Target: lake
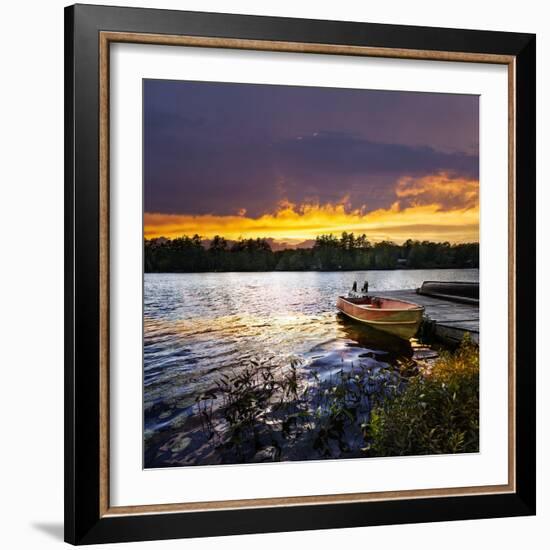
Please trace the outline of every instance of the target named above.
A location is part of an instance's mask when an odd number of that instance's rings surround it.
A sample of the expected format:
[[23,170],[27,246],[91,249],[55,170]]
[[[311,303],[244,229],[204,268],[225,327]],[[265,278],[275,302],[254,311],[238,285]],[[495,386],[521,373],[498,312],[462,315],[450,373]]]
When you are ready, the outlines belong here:
[[[234,453],[224,454],[227,445],[222,436],[226,421],[216,417],[215,411],[223,405],[219,398],[211,399],[203,416],[197,398],[214,390],[222,379],[233,376],[246,366],[266,373],[292,364],[298,371],[299,383],[303,385],[314,376],[322,382],[331,383],[336,373],[360,364],[370,369],[383,368],[414,357],[416,348],[408,343],[367,329],[342,317],[335,309],[336,296],[347,293],[355,280],[360,288],[366,278],[371,293],[419,287],[424,280],[479,281],[478,269],[440,269],[343,272],[289,272],[144,274],[144,467],[158,467],[224,463],[237,460]],[[297,460],[317,457],[303,446],[276,450],[280,459]],[[241,461],[261,461],[262,449],[251,458],[240,456]]]

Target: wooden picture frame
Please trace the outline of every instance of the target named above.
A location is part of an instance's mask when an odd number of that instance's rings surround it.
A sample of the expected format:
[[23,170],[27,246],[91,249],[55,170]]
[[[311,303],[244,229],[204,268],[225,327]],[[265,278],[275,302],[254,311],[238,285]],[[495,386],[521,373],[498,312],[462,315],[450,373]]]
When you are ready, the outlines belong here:
[[[535,229],[535,36],[528,34],[417,27],[128,8],[76,5],[65,10],[65,360],[65,541],[75,544],[84,544],[390,524],[528,515],[535,514]],[[509,289],[509,422],[509,471],[507,485],[297,497],[120,507],[111,507],[109,497],[109,47],[116,42],[362,56],[507,64],[509,77]]]

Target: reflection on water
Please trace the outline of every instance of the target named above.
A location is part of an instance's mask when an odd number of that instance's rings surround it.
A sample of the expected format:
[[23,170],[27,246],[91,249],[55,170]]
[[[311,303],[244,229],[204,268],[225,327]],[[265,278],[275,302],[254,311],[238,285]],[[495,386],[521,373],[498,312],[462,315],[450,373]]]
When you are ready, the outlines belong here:
[[[144,284],[144,415],[145,467],[219,463],[238,459],[224,457],[220,450],[220,439],[206,433],[196,399],[215,388],[222,375],[233,376],[245,365],[262,363],[272,372],[295,363],[302,386],[314,376],[321,386],[343,370],[359,375],[352,370],[361,367],[371,373],[412,359],[414,351],[409,343],[349,321],[336,312],[334,304],[337,295],[347,291],[354,280],[361,282],[367,277],[372,292],[417,287],[425,280],[478,280],[478,270],[405,270],[399,271],[348,272],[217,273],[199,274],[146,274]],[[291,451],[277,450],[279,459],[297,460],[318,457],[302,446]],[[215,410],[221,403],[217,398],[208,405]],[[216,431],[224,430],[220,422]]]

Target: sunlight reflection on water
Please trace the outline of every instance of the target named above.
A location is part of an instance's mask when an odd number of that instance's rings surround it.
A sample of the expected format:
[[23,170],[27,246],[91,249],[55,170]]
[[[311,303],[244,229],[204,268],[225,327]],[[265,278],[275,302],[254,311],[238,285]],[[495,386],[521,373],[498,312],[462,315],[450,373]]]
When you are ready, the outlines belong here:
[[411,354],[410,346],[346,321],[335,311],[336,296],[347,292],[354,280],[360,284],[368,278],[371,292],[418,287],[425,280],[478,280],[478,269],[459,270],[408,270],[357,272],[280,272],[256,273],[146,274],[144,280],[144,421],[146,445],[154,436],[157,448],[161,431],[168,438],[182,426],[200,393],[209,389],[220,374],[232,371],[248,360],[269,357],[274,363],[282,364],[296,358],[300,359],[302,372],[314,368],[325,375],[359,359],[376,363],[392,362],[395,356]]

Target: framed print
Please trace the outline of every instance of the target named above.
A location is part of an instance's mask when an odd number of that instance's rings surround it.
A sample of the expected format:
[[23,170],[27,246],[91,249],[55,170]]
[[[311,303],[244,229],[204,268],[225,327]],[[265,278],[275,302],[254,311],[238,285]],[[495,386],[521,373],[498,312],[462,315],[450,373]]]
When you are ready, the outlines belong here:
[[78,5],[65,11],[66,135],[65,540],[82,544],[527,515],[535,514],[535,36],[525,34]]

